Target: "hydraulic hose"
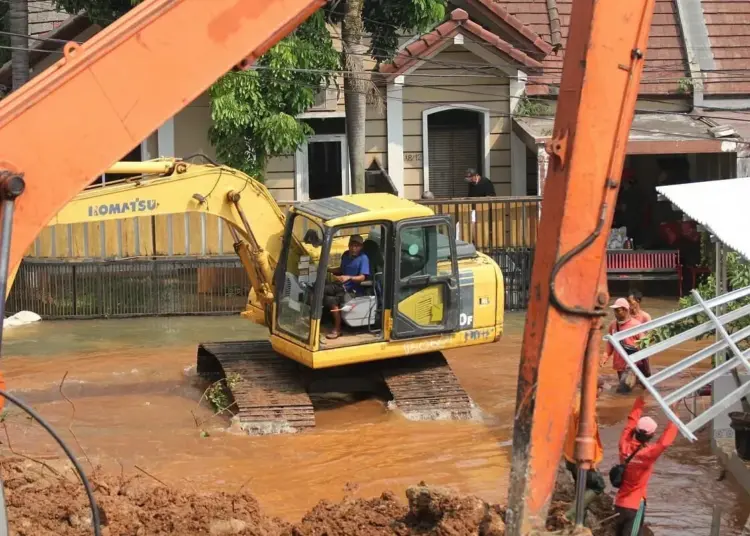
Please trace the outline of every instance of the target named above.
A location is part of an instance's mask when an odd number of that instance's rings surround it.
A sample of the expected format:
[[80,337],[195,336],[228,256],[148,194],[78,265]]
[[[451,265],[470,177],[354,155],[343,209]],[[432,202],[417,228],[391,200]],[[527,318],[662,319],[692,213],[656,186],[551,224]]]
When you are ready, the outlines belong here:
[[[8,400],[23,410],[41,425],[57,442],[71,461],[83,484],[91,507],[93,531],[95,536],[101,536],[100,527],[100,520],[98,508],[96,504],[90,484],[81,466],[66,444],[46,421],[31,408],[14,396],[9,394],[4,390],[0,388],[0,395]],[[5,503],[3,507],[5,510]]]

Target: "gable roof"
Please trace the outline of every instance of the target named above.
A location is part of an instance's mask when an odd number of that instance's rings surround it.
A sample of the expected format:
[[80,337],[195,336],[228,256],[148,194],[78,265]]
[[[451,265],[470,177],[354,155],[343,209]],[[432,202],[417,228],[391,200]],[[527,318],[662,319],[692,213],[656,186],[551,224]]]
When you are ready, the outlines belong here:
[[[690,76],[685,49],[674,0],[656,0],[646,55],[646,60],[640,88],[640,95],[653,95],[680,94],[679,79]],[[556,4],[556,9],[548,9],[548,0],[502,0],[508,11],[525,24],[537,34],[554,45],[558,38],[561,46],[558,51],[547,56],[544,60],[544,72],[542,76],[529,77],[527,93],[531,95],[555,94],[561,78],[565,48],[569,30],[572,0],[554,0],[551,4]],[[560,28],[558,36],[553,34],[552,28]]]
[[495,0],[451,0],[450,3],[469,12],[476,21],[514,46],[524,51],[533,58],[541,60],[553,51],[553,47],[519,19],[512,14],[508,10]]
[[450,14],[449,19],[439,25],[432,31],[424,34],[398,52],[391,62],[380,64],[379,72],[385,74],[389,80],[408,71],[411,67],[428,58],[443,47],[447,41],[459,34],[464,35],[487,46],[490,51],[504,55],[513,62],[532,71],[542,70],[542,63],[512,45],[470,19],[466,11],[462,9],[455,9]]

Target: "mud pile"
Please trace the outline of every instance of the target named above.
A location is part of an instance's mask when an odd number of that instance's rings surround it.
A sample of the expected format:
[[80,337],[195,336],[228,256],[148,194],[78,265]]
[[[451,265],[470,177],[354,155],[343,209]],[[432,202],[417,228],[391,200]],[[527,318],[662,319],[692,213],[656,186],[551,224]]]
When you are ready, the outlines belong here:
[[[438,536],[504,536],[504,507],[488,504],[474,496],[458,496],[447,491],[421,484],[407,489],[407,505],[389,491],[373,499],[346,498],[337,504],[322,500],[297,525],[264,515],[254,497],[249,492],[227,493],[202,493],[163,486],[145,475],[115,476],[95,473],[90,478],[100,510],[103,535],[112,536],[180,535],[329,536],[431,535]],[[0,462],[0,472],[4,482],[11,534],[15,536],[75,536],[91,534],[91,514],[84,490],[71,471],[54,472],[33,462],[16,458],[2,458]],[[593,507],[589,522],[594,536],[609,536],[613,531],[611,501],[605,498]],[[556,530],[570,527],[563,517],[572,496],[572,487],[563,485],[556,493],[550,512],[549,529]]]

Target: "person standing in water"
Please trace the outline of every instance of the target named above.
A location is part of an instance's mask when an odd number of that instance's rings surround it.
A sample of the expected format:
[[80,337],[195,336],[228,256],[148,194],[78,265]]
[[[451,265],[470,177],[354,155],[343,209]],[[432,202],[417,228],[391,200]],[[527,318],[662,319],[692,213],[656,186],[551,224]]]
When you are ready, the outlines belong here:
[[[625,298],[618,298],[610,308],[614,310],[615,318],[610,324],[607,332],[611,335],[617,332],[626,330],[642,323],[630,315],[630,306],[628,302]],[[627,364],[623,358],[617,353],[611,343],[607,342],[605,355],[600,363],[603,367],[611,357],[613,360],[613,368],[617,373],[621,390],[623,390],[623,381],[626,376],[627,370]],[[638,348],[638,342],[641,337],[641,333],[633,336],[625,338],[621,343],[628,353],[634,353]]]
[[642,309],[641,304],[644,295],[638,290],[632,290],[629,294],[627,300],[629,304],[631,317],[635,318],[641,323],[646,323],[652,320],[652,319],[649,313]]
[[670,421],[656,442],[649,444],[654,437],[658,424],[650,417],[642,417],[645,401],[640,395],[635,401],[619,441],[619,461],[625,465],[621,483],[615,498],[615,511],[618,515],[616,523],[616,536],[643,535],[643,523],[645,516],[648,484],[656,462],[661,455],[675,440],[678,430],[676,425]]

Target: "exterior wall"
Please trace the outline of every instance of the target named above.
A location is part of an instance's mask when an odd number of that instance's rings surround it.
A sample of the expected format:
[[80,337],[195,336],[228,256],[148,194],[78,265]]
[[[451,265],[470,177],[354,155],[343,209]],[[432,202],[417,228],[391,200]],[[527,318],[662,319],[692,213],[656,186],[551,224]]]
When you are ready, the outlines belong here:
[[179,158],[198,153],[202,153],[215,160],[215,151],[208,138],[208,134],[211,123],[210,102],[208,92],[204,93],[190,103],[174,117],[174,139],[175,156]]
[[403,90],[404,177],[405,197],[418,200],[423,192],[423,112],[430,109],[451,104],[465,104],[486,108],[490,111],[490,176],[498,196],[511,195],[510,140],[511,124],[509,116],[509,84],[507,79],[477,73],[476,69],[470,70],[460,69],[457,65],[486,64],[474,54],[459,46],[450,46],[421,67],[411,75],[406,75]]
[[[292,202],[296,200],[296,175],[302,171],[297,169],[297,160],[294,154],[272,158],[268,161],[265,174],[265,184],[279,202]],[[365,167],[369,166],[376,157],[383,167],[387,167],[387,139],[386,134],[385,105],[384,98],[382,103],[371,103],[367,108],[365,131],[366,135],[366,149]],[[311,113],[305,117],[315,118],[315,114]],[[341,106],[343,112],[343,96]]]

